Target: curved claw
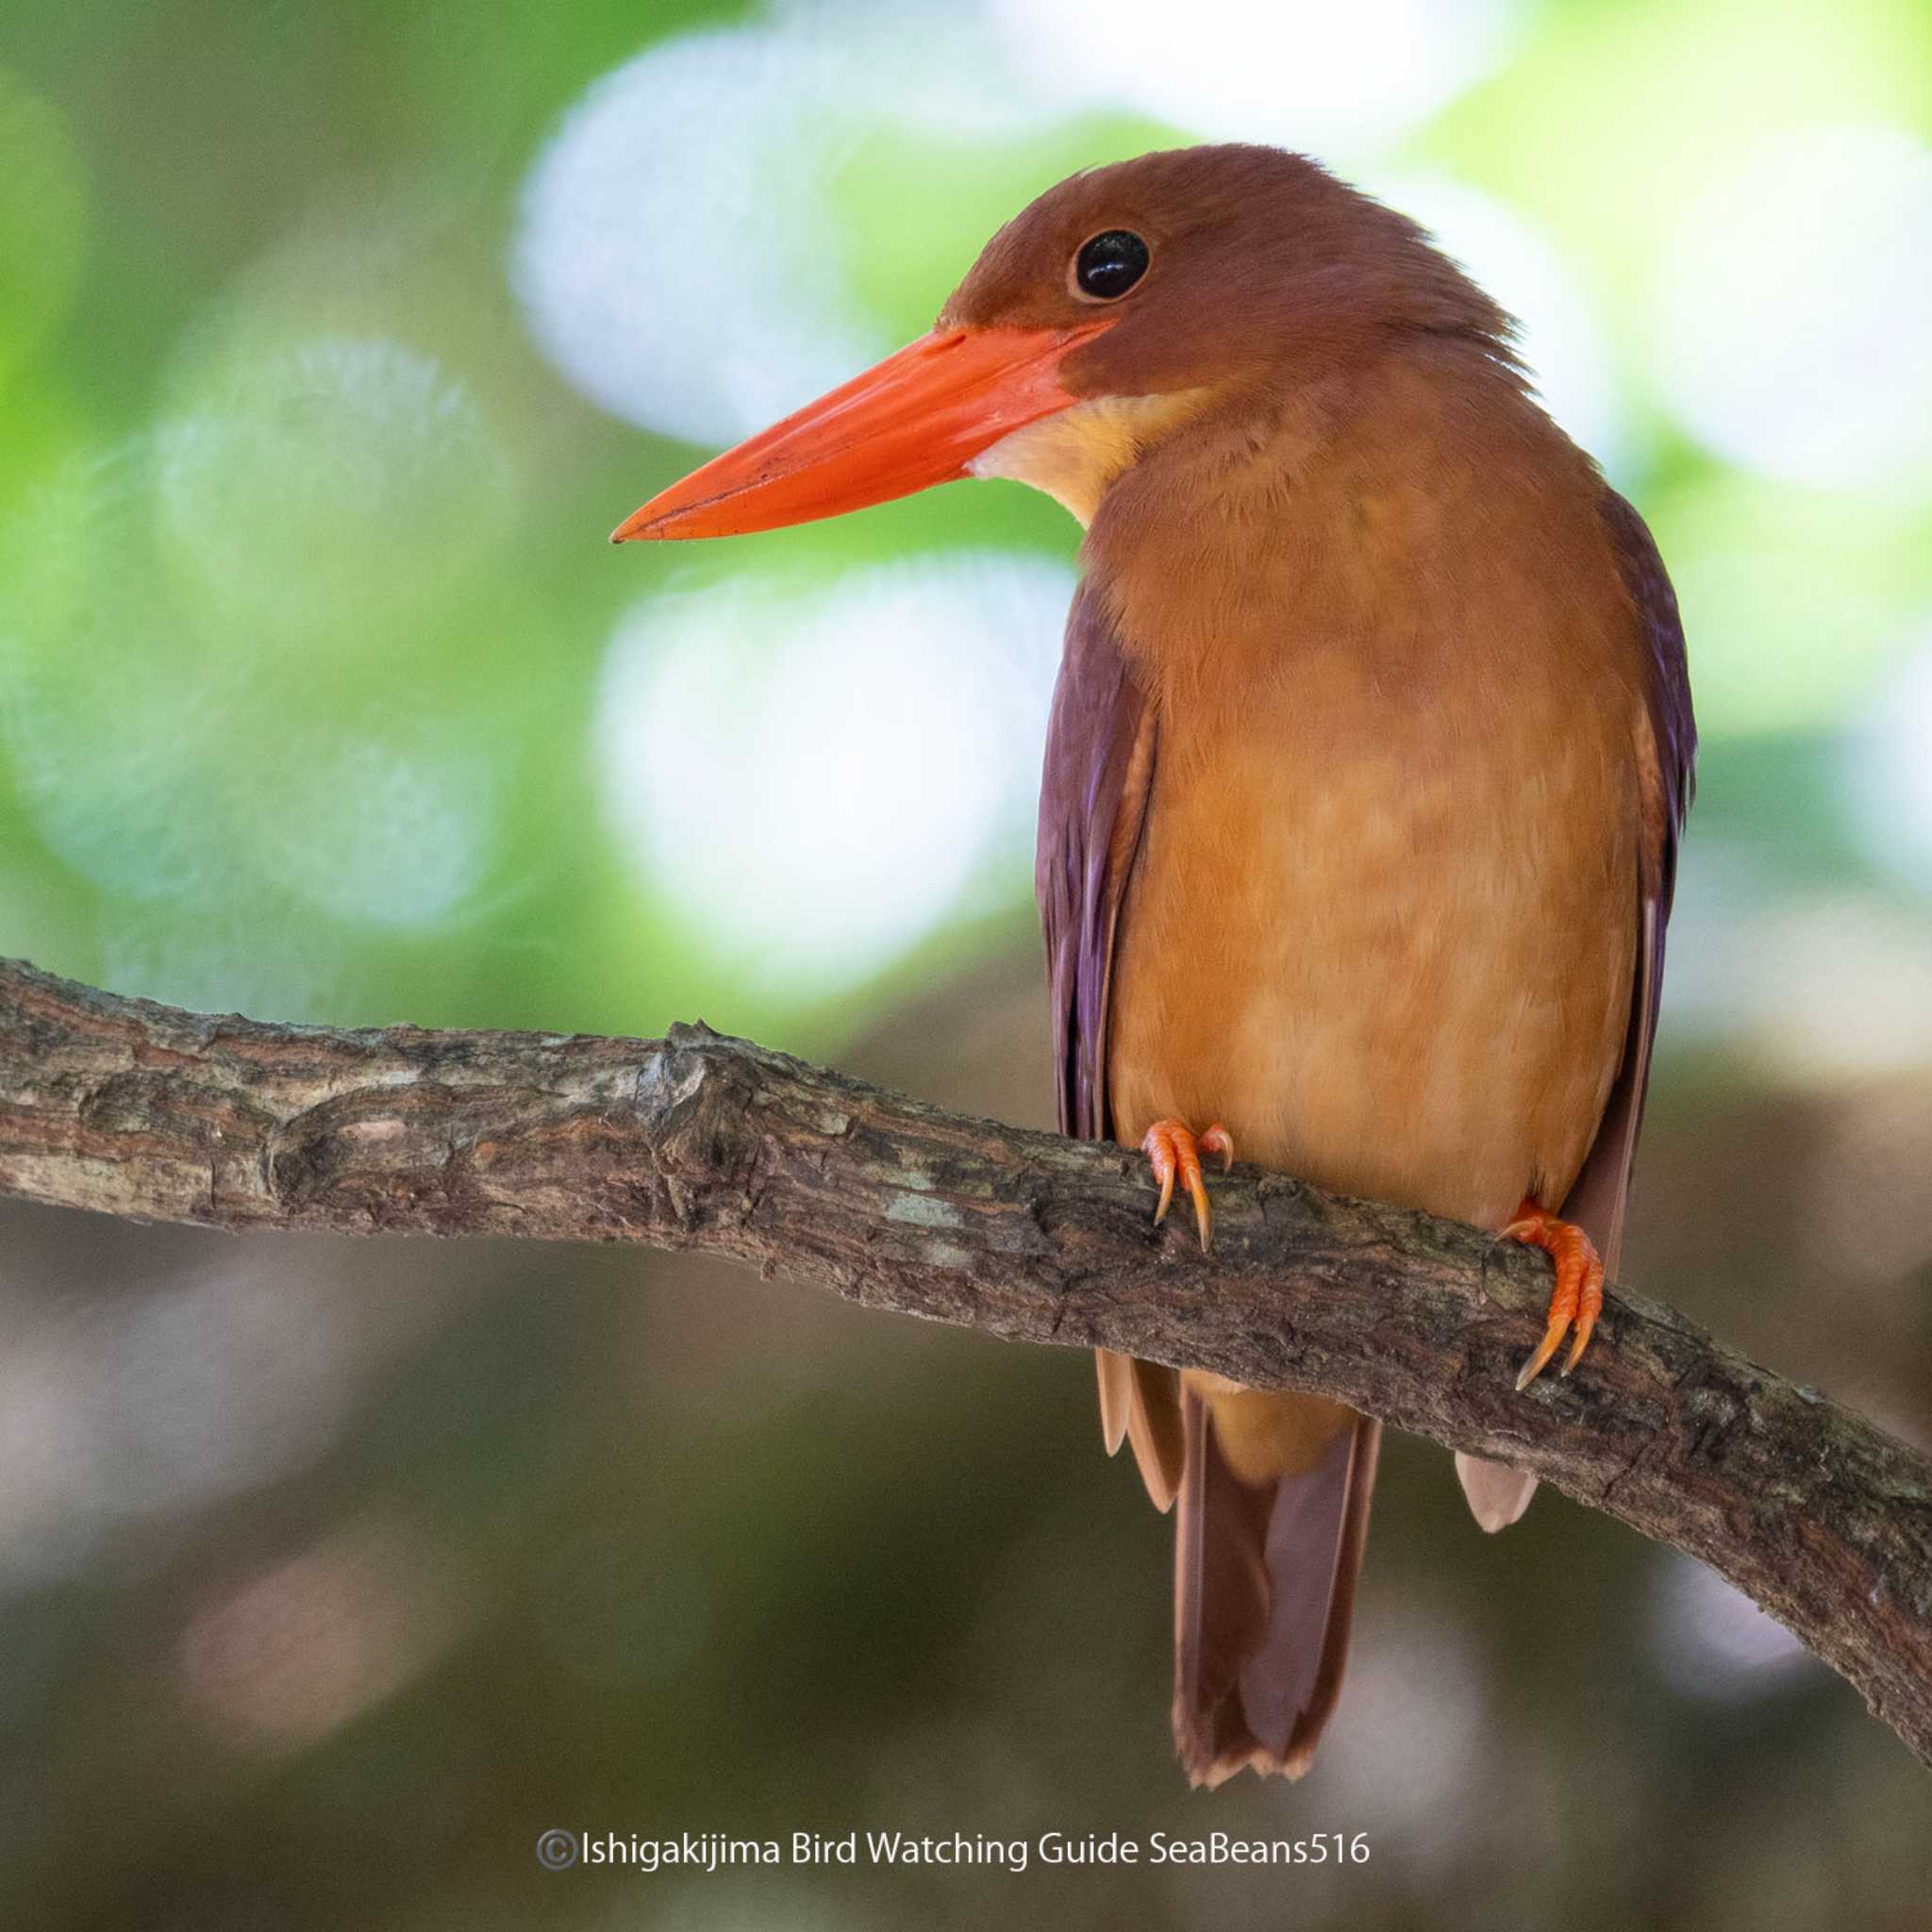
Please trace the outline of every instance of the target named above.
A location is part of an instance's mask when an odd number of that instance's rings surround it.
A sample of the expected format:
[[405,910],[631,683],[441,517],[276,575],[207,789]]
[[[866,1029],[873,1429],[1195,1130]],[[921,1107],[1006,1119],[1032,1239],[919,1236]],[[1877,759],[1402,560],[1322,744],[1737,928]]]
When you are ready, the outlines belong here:
[[1559,1374],[1569,1376],[1587,1347],[1604,1305],[1605,1265],[1589,1237],[1579,1226],[1560,1220],[1525,1196],[1513,1220],[1502,1231],[1503,1237],[1545,1249],[1556,1262],[1557,1283],[1550,1301],[1545,1335],[1520,1373],[1514,1387],[1520,1391],[1527,1388],[1548,1364],[1574,1324],[1572,1344]]
[[1201,1151],[1221,1155],[1224,1174],[1231,1168],[1234,1158],[1233,1141],[1226,1128],[1217,1123],[1197,1139],[1184,1122],[1169,1117],[1150,1126],[1140,1146],[1148,1157],[1160,1189],[1154,1224],[1163,1223],[1171,1205],[1176,1174],[1186,1188],[1194,1207],[1202,1252],[1210,1250],[1212,1239],[1212,1213],[1200,1159]]

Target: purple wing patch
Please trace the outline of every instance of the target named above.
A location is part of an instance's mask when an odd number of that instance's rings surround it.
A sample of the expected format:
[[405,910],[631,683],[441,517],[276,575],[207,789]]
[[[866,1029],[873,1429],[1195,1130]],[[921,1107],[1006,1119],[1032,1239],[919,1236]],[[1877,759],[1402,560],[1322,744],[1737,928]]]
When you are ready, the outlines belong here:
[[1638,885],[1641,941],[1624,1058],[1594,1141],[1560,1213],[1589,1232],[1613,1278],[1618,1263],[1624,1209],[1644,1103],[1662,981],[1666,927],[1674,898],[1679,842],[1693,793],[1696,739],[1683,632],[1675,596],[1654,541],[1639,513],[1615,491],[1605,488],[1602,508],[1619,569],[1643,634],[1646,699],[1663,808],[1661,836],[1643,853],[1643,871]]
[[1052,708],[1043,767],[1036,866],[1036,890],[1045,942],[1054,1033],[1057,1092],[1061,1131],[1079,1138],[1105,1139],[1112,1130],[1106,1091],[1106,1028],[1114,926],[1144,807],[1147,760],[1136,761],[1147,708],[1089,586],[1082,584],[1070,611],[1063,660]]

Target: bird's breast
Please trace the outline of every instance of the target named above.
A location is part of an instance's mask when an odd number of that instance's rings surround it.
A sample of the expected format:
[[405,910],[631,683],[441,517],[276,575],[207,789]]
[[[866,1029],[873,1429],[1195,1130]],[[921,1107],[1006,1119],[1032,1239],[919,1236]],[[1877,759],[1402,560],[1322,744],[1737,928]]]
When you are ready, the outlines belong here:
[[1108,1078],[1117,1137],[1130,1143],[1160,1116],[1226,1123],[1242,1156],[1338,1190],[1499,1226],[1526,1191],[1560,1200],[1587,1153],[1622,1053],[1636,940],[1637,795],[1625,722],[1613,707],[1585,704],[1553,661],[1547,677],[1512,675],[1506,696],[1476,675],[1393,691],[1356,649],[1302,651],[1291,673],[1246,692],[1243,703],[1163,717],[1152,794],[1115,943]]

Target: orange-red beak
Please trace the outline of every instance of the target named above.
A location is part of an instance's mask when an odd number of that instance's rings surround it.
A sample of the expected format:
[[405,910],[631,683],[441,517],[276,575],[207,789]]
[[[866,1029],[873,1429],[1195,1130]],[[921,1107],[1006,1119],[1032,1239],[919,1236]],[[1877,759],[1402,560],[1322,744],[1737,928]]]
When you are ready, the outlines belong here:
[[1112,316],[1070,329],[953,328],[933,332],[708,463],[647,502],[613,532],[612,541],[741,535],[824,518],[892,499],[964,475],[972,459],[1014,430],[1079,401],[1060,385],[1058,371],[1065,355],[1113,324]]

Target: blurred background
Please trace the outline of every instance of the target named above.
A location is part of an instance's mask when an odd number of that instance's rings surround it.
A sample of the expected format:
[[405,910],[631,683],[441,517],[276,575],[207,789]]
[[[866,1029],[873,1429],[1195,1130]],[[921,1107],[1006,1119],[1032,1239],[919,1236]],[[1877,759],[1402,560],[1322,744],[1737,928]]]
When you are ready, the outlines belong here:
[[[1921,0],[1422,0],[724,5],[8,0],[0,20],[0,950],[119,991],[277,1019],[652,1032],[690,1016],[1013,1122],[1051,1119],[1029,857],[1033,791],[1077,530],[1016,484],[964,485],[826,525],[685,551],[609,550],[608,529],[692,463],[922,330],[993,226],[1072,168],[1208,137],[1301,146],[1419,216],[1515,311],[1550,406],[1648,516],[1683,596],[1704,745],[1626,1274],[1922,1445],[1932,1441],[1932,21]],[[8,1208],[0,1223],[0,1878],[21,1926],[853,1928],[1019,1920],[1078,1926],[1918,1925],[1932,1875],[1932,1785],[1850,1690],[1708,1574],[1548,1491],[1507,1539],[1476,1532],[1442,1453],[1405,1439],[1386,1452],[1350,1688],[1311,1776],[1190,1795],[1167,1742],[1170,1528],[1100,1451],[1089,1359],[863,1316],[820,1296],[641,1252],[228,1239]],[[1338,1871],[543,1873],[532,1848],[549,1826],[643,1836],[849,1831],[1367,1833],[1372,1860]]]

